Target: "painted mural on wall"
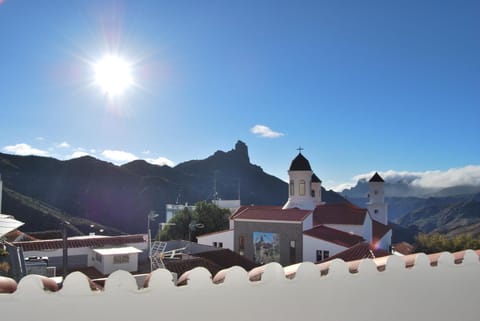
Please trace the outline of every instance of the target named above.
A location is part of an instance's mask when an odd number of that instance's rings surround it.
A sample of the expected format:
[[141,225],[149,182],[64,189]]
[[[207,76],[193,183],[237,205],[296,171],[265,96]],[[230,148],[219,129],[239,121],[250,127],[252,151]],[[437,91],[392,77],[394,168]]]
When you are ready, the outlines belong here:
[[257,232],[253,232],[254,248],[254,261],[257,263],[264,264],[272,262],[280,262],[280,239],[279,234],[275,233]]

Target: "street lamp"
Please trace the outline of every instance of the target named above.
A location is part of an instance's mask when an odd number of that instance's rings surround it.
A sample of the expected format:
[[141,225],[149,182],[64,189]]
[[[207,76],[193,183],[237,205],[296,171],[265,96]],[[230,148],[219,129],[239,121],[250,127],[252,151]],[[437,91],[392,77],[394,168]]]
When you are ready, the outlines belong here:
[[156,217],[160,216],[154,211],[150,211],[147,216],[147,251],[149,259],[151,270],[151,272],[153,268],[152,266],[152,262],[151,243],[151,238],[150,221],[154,221]]

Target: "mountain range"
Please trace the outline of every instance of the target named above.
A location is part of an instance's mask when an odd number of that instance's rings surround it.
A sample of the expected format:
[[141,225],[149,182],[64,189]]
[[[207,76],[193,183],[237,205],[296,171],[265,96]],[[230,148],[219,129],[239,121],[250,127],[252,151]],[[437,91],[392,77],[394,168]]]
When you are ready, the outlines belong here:
[[[0,153],[0,172],[4,184],[3,195],[3,212],[9,214],[26,223],[22,228],[26,232],[60,230],[63,221],[70,221],[69,233],[73,235],[84,234],[102,229],[105,234],[138,233],[146,231],[148,213],[153,210],[159,214],[158,222],[164,221],[166,204],[193,204],[201,200],[224,199],[241,199],[241,204],[272,205],[283,205],[289,196],[287,183],[263,171],[261,167],[250,163],[247,145],[239,140],[231,151],[217,151],[205,159],[186,161],[173,167],[153,165],[143,160],[138,160],[119,166],[88,156],[63,161],[52,158],[33,156],[19,156]],[[419,190],[407,180],[386,181],[385,186],[386,201],[389,208],[389,220],[393,227],[393,241],[413,241],[418,232],[440,232],[451,236],[465,232],[480,236],[480,187],[465,185],[427,191],[426,189]],[[348,201],[364,208],[367,201],[368,181],[362,179],[353,187],[338,194],[332,191],[322,190],[322,197],[328,204]]]
[[[385,186],[385,201],[388,205],[389,220],[394,227],[394,241],[405,240],[413,243],[415,235],[419,232],[427,233],[436,232],[452,236],[462,233],[468,233],[480,238],[480,186],[473,185],[461,185],[444,188],[421,188],[412,184],[407,180],[385,181]],[[345,190],[340,193],[349,201],[359,206],[363,206],[367,202],[368,186],[368,180],[362,179],[354,187]]]
[[[239,140],[229,152],[218,151],[206,159],[185,161],[174,167],[152,165],[143,160],[138,160],[119,166],[88,156],[64,161],[51,158],[35,156],[19,156],[0,153],[0,170],[5,188],[3,212],[14,215],[18,219],[26,223],[23,228],[25,232],[58,229],[63,220],[71,220],[70,234],[87,233],[91,224],[108,232],[140,233],[146,230],[148,213],[153,210],[160,214],[159,221],[164,220],[166,204],[190,203],[217,198],[226,199],[241,199],[241,204],[272,205],[282,205],[288,198],[288,186],[286,182],[264,172],[261,167],[250,163],[247,145]],[[345,201],[341,196],[332,191],[323,190],[323,198],[328,202],[340,202]]]

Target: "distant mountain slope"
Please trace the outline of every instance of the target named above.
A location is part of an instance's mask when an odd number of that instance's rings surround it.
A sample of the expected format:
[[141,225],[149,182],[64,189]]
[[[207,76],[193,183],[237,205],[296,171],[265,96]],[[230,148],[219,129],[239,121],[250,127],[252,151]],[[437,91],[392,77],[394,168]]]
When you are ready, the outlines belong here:
[[[438,187],[423,187],[414,183],[414,177],[409,177],[397,178],[387,177],[385,180],[385,196],[388,197],[402,198],[411,197],[418,198],[441,197],[452,197],[464,195],[472,195],[480,192],[480,185],[475,185],[473,178],[471,184],[472,185],[461,185],[444,188]],[[359,179],[355,186],[343,190],[340,194],[349,199],[360,198],[364,198],[368,193],[369,188],[367,179]]]
[[[28,197],[39,200],[73,216],[93,221],[131,233],[142,232],[146,230],[148,211],[154,210],[164,217],[166,203],[193,203],[203,200],[211,200],[214,196],[214,185],[220,199],[236,199],[240,193],[242,204],[273,205],[283,204],[287,199],[288,185],[281,180],[264,172],[260,166],[250,164],[247,145],[239,141],[233,150],[226,152],[218,151],[204,160],[193,160],[182,163],[173,168],[166,166],[158,166],[139,160],[121,166],[117,166],[88,156],[65,161],[35,156],[17,156],[0,153],[0,170],[5,186]],[[18,211],[29,212],[14,199],[5,202],[4,213],[19,215]],[[50,217],[41,218],[31,217],[39,228],[48,229],[58,228],[58,223]],[[341,202],[346,200],[332,191],[324,191],[323,197],[326,202]],[[27,216],[23,221],[29,221]]]
[[423,207],[415,210],[405,215],[398,219],[398,223],[403,226],[414,226],[424,233],[437,232],[451,236],[467,232],[475,236],[480,237],[480,193],[465,200],[449,204],[437,204]]
[[111,228],[86,219],[71,216],[64,212],[45,203],[17,192],[7,187],[3,187],[3,197],[4,206],[9,209],[10,213],[15,213],[15,218],[25,223],[20,230],[29,234],[38,231],[45,231],[56,232],[57,235],[61,235],[63,228],[63,222],[67,221],[72,224],[66,225],[68,235],[84,235],[92,232],[99,233],[101,229],[103,235],[116,235],[122,233],[117,229]]

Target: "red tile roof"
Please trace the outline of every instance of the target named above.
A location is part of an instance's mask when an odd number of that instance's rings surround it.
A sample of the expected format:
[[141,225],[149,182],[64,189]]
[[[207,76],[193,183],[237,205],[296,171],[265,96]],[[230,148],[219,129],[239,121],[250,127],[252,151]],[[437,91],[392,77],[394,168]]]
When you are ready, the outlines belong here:
[[280,206],[243,206],[236,211],[232,216],[233,220],[240,219],[260,220],[279,221],[294,221],[301,222],[307,218],[311,211],[307,210],[302,210],[297,208],[287,209],[283,210]]
[[338,230],[321,225],[320,225],[308,230],[304,231],[303,234],[306,235],[340,245],[346,247],[351,247],[360,242],[364,241],[363,237]]
[[382,257],[390,255],[390,253],[382,249],[376,249],[373,245],[366,242],[360,242],[352,247],[333,256],[323,261],[324,262],[329,261],[335,259],[341,259],[346,262],[364,259],[369,258],[373,259],[375,258]]
[[326,204],[317,206],[314,211],[313,217],[313,221],[314,225],[327,224],[335,224],[358,225],[363,225],[367,213],[367,209],[361,208],[349,203],[336,203],[334,204]]
[[[100,237],[96,236],[77,239],[68,239],[68,248],[94,247],[115,246],[134,243],[146,243],[146,236],[142,234],[138,234],[136,235],[108,236]],[[25,251],[31,251],[54,250],[63,248],[63,239],[54,239],[52,240],[40,240],[34,241],[14,242],[13,245],[20,247]]]
[[413,253],[414,251],[414,246],[408,243],[409,242],[402,241],[404,242],[397,243],[392,245],[392,247],[395,251],[400,253],[404,255],[408,255]]
[[386,234],[392,229],[391,226],[387,225],[385,225],[374,220],[372,220],[372,243],[376,244],[375,243],[377,242]]

